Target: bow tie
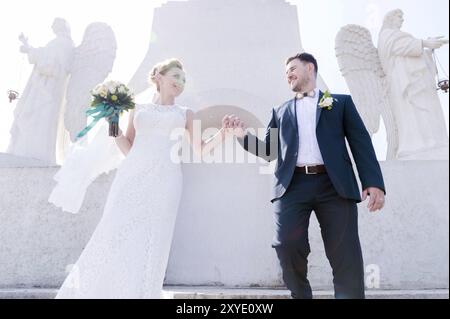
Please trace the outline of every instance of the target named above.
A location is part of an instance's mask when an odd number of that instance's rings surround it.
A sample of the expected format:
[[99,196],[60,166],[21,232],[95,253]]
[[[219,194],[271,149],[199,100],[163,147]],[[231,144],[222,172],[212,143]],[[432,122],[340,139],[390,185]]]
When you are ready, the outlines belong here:
[[305,92],[297,93],[297,97],[298,99],[302,99],[306,97],[314,98],[316,95],[316,94],[315,90],[313,90],[309,92]]

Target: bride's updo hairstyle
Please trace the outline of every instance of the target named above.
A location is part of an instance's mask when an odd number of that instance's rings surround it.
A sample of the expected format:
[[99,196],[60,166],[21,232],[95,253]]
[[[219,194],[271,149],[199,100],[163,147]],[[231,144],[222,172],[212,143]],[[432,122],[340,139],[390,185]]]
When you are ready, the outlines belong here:
[[172,59],[168,59],[164,61],[157,63],[153,68],[150,74],[150,82],[157,86],[157,90],[159,93],[160,89],[157,83],[156,78],[157,74],[165,75],[167,72],[173,68],[178,68],[182,70],[183,70],[183,66],[181,62],[177,59],[173,58]]

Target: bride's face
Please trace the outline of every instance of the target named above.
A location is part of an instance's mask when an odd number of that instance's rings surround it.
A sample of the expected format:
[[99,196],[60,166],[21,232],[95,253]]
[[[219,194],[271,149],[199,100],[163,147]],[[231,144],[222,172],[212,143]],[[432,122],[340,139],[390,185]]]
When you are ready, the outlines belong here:
[[166,94],[171,95],[176,97],[180,95],[184,90],[185,85],[186,81],[185,72],[179,68],[171,68],[165,75],[161,75],[159,81],[159,85],[161,94]]

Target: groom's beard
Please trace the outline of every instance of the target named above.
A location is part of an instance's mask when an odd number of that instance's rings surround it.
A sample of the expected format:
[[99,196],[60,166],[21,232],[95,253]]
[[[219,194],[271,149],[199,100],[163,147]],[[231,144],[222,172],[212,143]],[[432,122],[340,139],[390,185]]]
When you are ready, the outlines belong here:
[[301,84],[297,85],[298,86],[294,87],[292,91],[295,93],[299,93],[304,92],[304,89],[302,89],[306,86],[304,85],[299,85]]
[[298,82],[297,86],[296,86],[291,90],[296,93],[300,93],[304,92],[306,87],[308,87],[309,81],[310,83],[309,79],[303,79]]

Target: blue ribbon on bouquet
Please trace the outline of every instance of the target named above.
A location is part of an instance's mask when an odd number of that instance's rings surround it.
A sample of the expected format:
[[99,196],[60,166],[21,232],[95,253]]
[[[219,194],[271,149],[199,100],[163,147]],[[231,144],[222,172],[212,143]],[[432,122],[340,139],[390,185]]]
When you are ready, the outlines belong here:
[[103,118],[107,118],[114,123],[118,123],[119,121],[120,110],[115,108],[112,104],[106,102],[102,102],[92,107],[86,111],[87,116],[91,116],[93,119],[93,121],[77,135],[77,140],[84,136],[97,124],[99,120]]

